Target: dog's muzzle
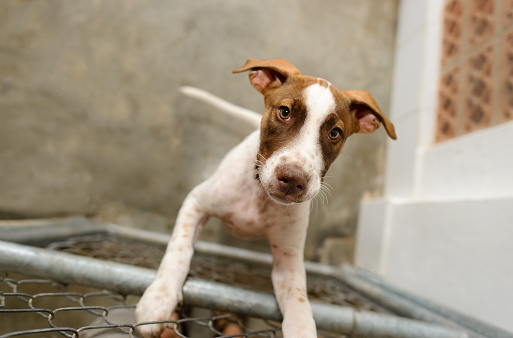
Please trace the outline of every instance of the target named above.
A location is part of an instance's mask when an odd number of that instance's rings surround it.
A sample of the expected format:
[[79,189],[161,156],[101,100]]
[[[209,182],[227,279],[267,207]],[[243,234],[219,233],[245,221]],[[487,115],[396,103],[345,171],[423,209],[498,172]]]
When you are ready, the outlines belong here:
[[275,168],[274,173],[273,181],[270,185],[267,190],[271,197],[280,203],[287,204],[303,202],[307,189],[309,181],[309,178],[301,168],[293,165],[280,165]]

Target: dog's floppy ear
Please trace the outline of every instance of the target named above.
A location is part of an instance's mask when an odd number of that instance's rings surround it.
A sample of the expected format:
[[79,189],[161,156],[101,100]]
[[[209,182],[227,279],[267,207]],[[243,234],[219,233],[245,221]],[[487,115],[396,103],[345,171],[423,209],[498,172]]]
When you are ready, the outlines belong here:
[[267,90],[275,88],[280,86],[287,81],[288,78],[292,76],[300,75],[300,71],[285,59],[271,59],[265,60],[249,58],[243,66],[232,71],[232,73],[240,73],[245,71],[249,71],[249,77],[251,85],[261,93],[264,94]]
[[350,100],[350,104],[349,108],[353,117],[355,120],[355,132],[364,133],[369,133],[374,132],[382,122],[389,137],[395,140],[397,139],[394,126],[384,115],[372,97],[367,91],[361,90],[347,90],[342,93]]

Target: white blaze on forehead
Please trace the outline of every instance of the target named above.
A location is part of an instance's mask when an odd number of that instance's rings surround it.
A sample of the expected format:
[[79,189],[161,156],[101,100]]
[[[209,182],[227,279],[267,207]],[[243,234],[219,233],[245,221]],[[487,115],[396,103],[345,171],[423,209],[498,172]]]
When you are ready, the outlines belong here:
[[321,172],[324,168],[324,158],[320,141],[320,130],[322,125],[326,120],[329,115],[333,113],[336,107],[335,99],[330,89],[319,84],[314,84],[304,89],[303,97],[306,107],[306,119],[298,134],[288,150],[292,154],[291,158],[299,160],[303,169],[307,172],[310,177],[310,181],[309,190],[315,195],[320,185],[320,176]]
[[335,107],[335,100],[333,95],[329,87],[324,87],[319,84],[315,84],[308,87],[304,89],[304,97],[307,108],[307,118],[305,122],[305,126],[309,126],[312,122],[320,128],[322,122],[324,122],[328,115],[334,111]]
[[299,132],[286,146],[278,150],[269,157],[260,172],[260,180],[264,187],[272,186],[274,179],[275,168],[280,165],[293,165],[300,166],[308,177],[308,182],[305,196],[305,200],[312,198],[319,192],[321,179],[320,175],[324,168],[324,158],[320,141],[320,131],[322,124],[326,121],[327,117],[335,111],[336,106],[335,99],[329,88],[318,84],[313,84],[304,89],[303,94],[303,99],[306,106],[306,117],[304,123]]
[[330,114],[332,114],[335,109],[336,105],[334,97],[332,93],[328,87],[324,87],[319,84],[315,84],[305,88],[303,96],[307,108],[306,113],[307,115],[304,124],[299,133],[297,141],[315,157],[319,157],[318,160],[323,165],[319,133],[322,125]]

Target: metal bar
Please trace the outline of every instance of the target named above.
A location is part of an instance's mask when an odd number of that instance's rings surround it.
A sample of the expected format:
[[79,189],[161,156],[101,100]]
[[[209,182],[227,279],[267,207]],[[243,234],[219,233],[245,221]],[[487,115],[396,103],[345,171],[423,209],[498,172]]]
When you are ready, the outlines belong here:
[[[156,276],[156,272],[152,270],[58,252],[12,243],[0,241],[0,270],[33,275],[38,277],[56,279],[63,282],[108,289],[122,293],[141,294]],[[466,333],[423,322],[387,315],[363,311],[355,311],[351,308],[315,303],[311,303],[315,319],[319,329],[367,337],[423,337],[436,338],[467,337]],[[274,296],[215,283],[191,279],[186,282],[183,292],[185,302],[193,306],[215,308],[219,310],[263,318],[278,320],[281,316]]]
[[80,256],[12,243],[0,241],[0,270],[31,275],[41,278],[55,279],[67,283],[71,283],[116,291],[125,294],[142,294],[146,287],[152,282],[156,275],[154,270],[142,268],[99,260],[92,258]]
[[[467,337],[466,333],[452,330],[439,326],[394,316],[366,311],[356,311],[352,308],[312,302],[312,308],[316,324],[319,329],[346,334],[350,334],[354,337],[424,337],[428,338],[441,337],[447,338],[452,337]],[[184,302],[197,306],[216,309],[227,312],[279,321],[283,320],[274,297],[268,294],[250,291],[221,284],[192,279],[187,282],[184,287]]]
[[106,224],[105,228],[108,233],[112,235],[124,238],[131,239],[166,246],[171,238],[171,234],[152,231],[131,227],[126,226],[122,226],[114,224]]
[[[94,219],[82,217],[71,217],[71,218],[39,220],[4,221],[0,221],[0,240],[9,241],[11,242],[41,246],[53,241],[74,236],[79,236],[97,233],[106,233],[125,238],[129,238],[151,243],[162,245],[167,245],[171,237],[171,234],[151,231],[130,227],[113,224],[108,224],[102,223]],[[194,247],[197,252],[205,254],[209,254],[225,258],[236,259],[242,262],[254,264],[272,265],[272,256],[269,254],[256,252],[246,249],[230,247],[215,243],[201,241],[197,241]],[[307,273],[314,273],[319,275],[333,276],[340,270],[331,266],[306,261],[305,266]]]
[[363,278],[356,273],[354,268],[348,266],[344,266],[338,276],[339,280],[357,292],[399,315],[419,320],[452,328],[458,330],[463,330],[468,332],[470,338],[480,338],[487,337],[475,331],[465,327],[437,313],[423,307],[403,297],[402,294],[395,294],[387,291]]
[[[195,251],[204,254],[212,255],[218,257],[233,259],[250,264],[272,265],[272,257],[270,254],[262,253],[240,248],[230,247],[225,245],[209,242],[201,241],[197,241],[194,246]],[[163,245],[167,244],[171,237],[169,234],[150,231],[112,224],[107,225],[107,232],[127,238],[131,238]],[[334,276],[341,271],[340,269],[330,266],[313,262],[305,261],[305,268],[307,272],[319,275],[330,276]]]
[[43,246],[53,241],[64,239],[71,237],[108,231],[105,225],[93,219],[82,217],[69,217],[71,218],[53,219],[30,220],[0,221],[0,240],[33,245]]
[[[345,277],[350,276],[356,280],[352,283],[361,286],[369,283],[378,288],[382,289],[385,294],[399,296],[404,299],[432,312],[445,319],[457,323],[466,328],[488,337],[507,338],[513,338],[513,334],[502,329],[468,316],[462,314],[443,306],[395,287],[387,283],[378,277],[366,271],[348,265],[343,268]],[[421,320],[426,318],[417,318]]]

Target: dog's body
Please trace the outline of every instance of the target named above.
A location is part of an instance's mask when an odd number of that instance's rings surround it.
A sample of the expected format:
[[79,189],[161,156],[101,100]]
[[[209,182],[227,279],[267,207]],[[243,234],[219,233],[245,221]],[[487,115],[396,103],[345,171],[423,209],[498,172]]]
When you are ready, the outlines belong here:
[[[259,130],[254,132],[226,155],[216,172],[206,181],[194,188],[186,198],[179,212],[171,240],[160,266],[156,279],[145,292],[136,309],[137,322],[167,320],[181,298],[181,290],[188,272],[195,239],[208,218],[213,216],[222,219],[230,231],[242,238],[264,237],[270,242],[273,258],[272,280],[276,297],[284,318],[282,327],[285,337],[316,337],[316,329],[306,291],[306,280],[303,255],[311,201],[321,190],[324,176],[330,165],[340,152],[345,141],[349,135],[359,132],[372,132],[383,122],[390,137],[395,138],[394,126],[385,118],[370,95],[362,91],[351,91],[341,92],[325,80],[304,76],[292,65],[283,59],[267,60],[249,59],[245,65],[233,72],[251,71],[249,75],[251,84],[264,95],[266,108]],[[159,337],[164,325],[145,325],[138,328],[144,337]]]

